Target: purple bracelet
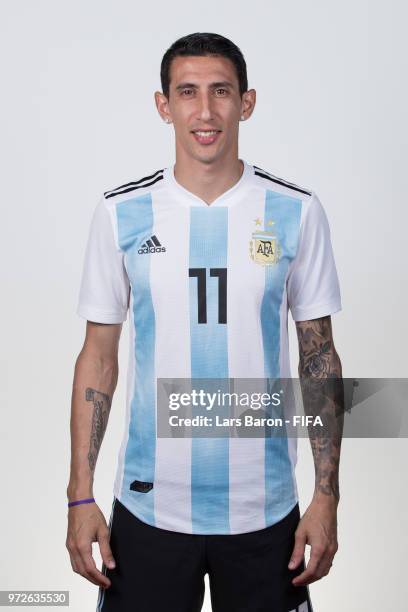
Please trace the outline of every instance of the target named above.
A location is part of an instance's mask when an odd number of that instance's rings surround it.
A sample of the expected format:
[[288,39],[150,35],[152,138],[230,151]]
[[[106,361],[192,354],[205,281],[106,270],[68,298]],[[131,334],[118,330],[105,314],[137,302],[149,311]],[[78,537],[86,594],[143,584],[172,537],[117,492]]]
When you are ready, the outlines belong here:
[[96,500],[93,498],[87,498],[85,499],[79,500],[71,502],[68,502],[68,507],[69,507],[81,504],[90,503],[94,502]]

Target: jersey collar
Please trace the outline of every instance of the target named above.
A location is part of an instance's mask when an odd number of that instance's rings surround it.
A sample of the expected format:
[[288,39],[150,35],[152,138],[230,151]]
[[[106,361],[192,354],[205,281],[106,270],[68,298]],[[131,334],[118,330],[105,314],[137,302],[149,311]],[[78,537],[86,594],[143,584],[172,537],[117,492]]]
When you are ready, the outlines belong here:
[[164,169],[164,178],[180,198],[181,203],[188,206],[201,206],[207,208],[211,208],[219,206],[231,206],[239,199],[240,193],[249,182],[254,173],[254,167],[244,160],[240,158],[244,165],[243,172],[239,180],[229,189],[216,198],[210,205],[199,197],[182,186],[176,179],[174,173],[175,164]]

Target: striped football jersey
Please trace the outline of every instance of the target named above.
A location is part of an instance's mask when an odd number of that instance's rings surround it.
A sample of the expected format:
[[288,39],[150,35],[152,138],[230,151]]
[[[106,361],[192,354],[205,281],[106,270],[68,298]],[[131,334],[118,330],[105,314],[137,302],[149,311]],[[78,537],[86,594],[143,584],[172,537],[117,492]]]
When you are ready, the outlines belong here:
[[113,324],[129,321],[129,352],[125,431],[118,458],[113,494],[139,519],[158,528],[197,534],[231,534],[255,531],[271,525],[285,517],[299,500],[295,476],[297,445],[296,437],[157,437],[157,378],[212,379],[291,378],[288,344],[288,310],[295,322],[328,315],[341,310],[340,292],[327,216],[315,192],[273,175],[243,160],[243,173],[237,183],[209,204],[177,182],[173,165],[105,192],[95,206],[86,248],[76,314],[90,321]]

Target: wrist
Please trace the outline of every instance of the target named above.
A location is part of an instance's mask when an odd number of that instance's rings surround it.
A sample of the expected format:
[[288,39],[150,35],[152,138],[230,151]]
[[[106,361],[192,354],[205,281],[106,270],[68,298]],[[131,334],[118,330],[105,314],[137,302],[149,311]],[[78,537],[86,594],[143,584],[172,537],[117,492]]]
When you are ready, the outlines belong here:
[[336,496],[332,493],[328,494],[318,490],[315,490],[314,492],[312,501],[320,505],[324,505],[332,507],[337,509],[340,500],[340,496]]
[[73,500],[75,501],[68,502],[68,507],[75,507],[79,505],[93,503],[95,503],[95,499],[93,497],[91,498],[84,498],[77,500]]
[[86,482],[84,483],[70,482],[67,488],[66,495],[67,493],[68,502],[75,501],[81,499],[94,497],[92,483]]

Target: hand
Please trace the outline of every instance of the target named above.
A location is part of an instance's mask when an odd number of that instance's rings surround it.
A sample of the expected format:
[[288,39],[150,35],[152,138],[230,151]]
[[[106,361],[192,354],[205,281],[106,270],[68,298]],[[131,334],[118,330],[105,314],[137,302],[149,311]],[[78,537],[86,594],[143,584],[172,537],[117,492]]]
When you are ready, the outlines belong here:
[[78,573],[94,584],[103,588],[107,588],[111,585],[111,581],[101,572],[97,568],[94,560],[92,556],[92,542],[98,541],[101,555],[106,566],[111,569],[115,567],[115,563],[109,543],[109,529],[102,513],[98,506],[94,503],[73,506],[68,509],[68,528],[66,542],[66,546],[69,552],[72,567],[74,572]]
[[311,546],[311,553],[309,561],[304,571],[293,579],[291,583],[297,586],[306,585],[318,580],[329,573],[333,558],[338,549],[337,534],[337,504],[330,496],[326,499],[314,498],[299,522],[295,535],[295,545],[288,568],[293,569],[297,568],[304,557],[306,542]]

